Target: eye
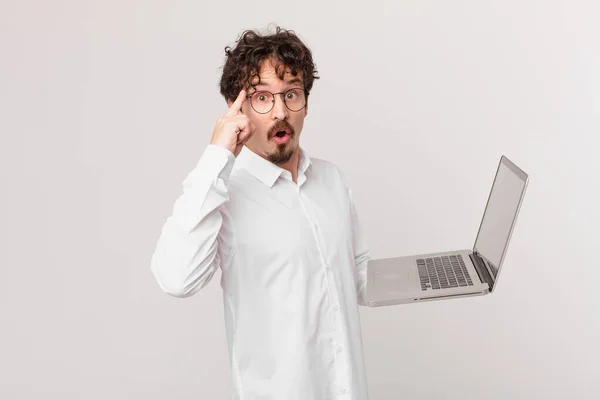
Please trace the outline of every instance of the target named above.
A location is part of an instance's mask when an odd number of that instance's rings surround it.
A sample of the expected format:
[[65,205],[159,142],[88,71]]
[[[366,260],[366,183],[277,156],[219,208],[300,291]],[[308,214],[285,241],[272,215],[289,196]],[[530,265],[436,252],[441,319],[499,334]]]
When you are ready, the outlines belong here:
[[294,100],[298,98],[299,95],[297,90],[291,90],[286,93],[286,99],[290,100]]
[[270,101],[271,97],[268,93],[262,92],[258,92],[260,93],[255,93],[254,98],[254,100],[260,103],[265,103]]

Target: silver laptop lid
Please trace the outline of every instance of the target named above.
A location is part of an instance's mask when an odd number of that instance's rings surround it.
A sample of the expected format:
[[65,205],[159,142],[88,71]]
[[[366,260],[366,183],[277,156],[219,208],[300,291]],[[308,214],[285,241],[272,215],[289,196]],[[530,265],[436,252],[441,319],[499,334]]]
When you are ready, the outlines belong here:
[[474,245],[473,252],[482,258],[492,276],[494,283],[490,291],[494,289],[516,221],[528,182],[528,175],[507,158],[502,155],[496,174],[484,213]]

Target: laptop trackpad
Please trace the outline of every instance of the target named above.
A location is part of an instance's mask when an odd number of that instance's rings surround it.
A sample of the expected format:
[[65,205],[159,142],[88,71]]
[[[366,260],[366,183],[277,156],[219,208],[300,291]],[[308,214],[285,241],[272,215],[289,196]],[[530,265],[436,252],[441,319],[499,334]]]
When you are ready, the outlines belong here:
[[412,286],[411,282],[413,278],[411,273],[411,269],[386,268],[382,270],[375,273],[375,285],[384,288],[387,290],[402,291],[406,291],[410,290]]

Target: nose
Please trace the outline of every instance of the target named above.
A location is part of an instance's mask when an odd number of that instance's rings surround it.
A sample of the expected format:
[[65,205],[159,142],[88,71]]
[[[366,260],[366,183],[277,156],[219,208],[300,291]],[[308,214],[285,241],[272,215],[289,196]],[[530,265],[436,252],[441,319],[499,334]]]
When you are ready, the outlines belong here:
[[285,120],[288,118],[288,109],[285,104],[283,96],[286,95],[281,93],[276,95],[275,95],[273,108],[271,114],[272,119]]

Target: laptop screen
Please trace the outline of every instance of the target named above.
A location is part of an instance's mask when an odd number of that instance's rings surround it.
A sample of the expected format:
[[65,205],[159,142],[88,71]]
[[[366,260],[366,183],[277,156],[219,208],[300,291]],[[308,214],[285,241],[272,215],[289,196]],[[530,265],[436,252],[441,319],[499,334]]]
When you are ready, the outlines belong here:
[[502,156],[475,243],[474,250],[490,262],[496,274],[502,262],[520,205],[527,183],[528,175],[520,169],[505,157]]

